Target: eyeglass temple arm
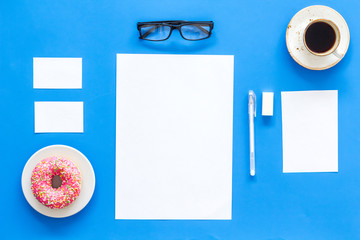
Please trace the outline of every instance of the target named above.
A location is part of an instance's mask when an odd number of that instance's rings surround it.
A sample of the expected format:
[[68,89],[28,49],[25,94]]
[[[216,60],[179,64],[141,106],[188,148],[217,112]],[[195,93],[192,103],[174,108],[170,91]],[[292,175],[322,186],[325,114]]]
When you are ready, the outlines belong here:
[[143,38],[145,38],[159,27],[157,26],[153,26],[152,28],[148,30],[145,34],[142,35]]
[[210,32],[210,31],[207,30],[200,25],[196,25],[200,30],[207,34],[211,33]]

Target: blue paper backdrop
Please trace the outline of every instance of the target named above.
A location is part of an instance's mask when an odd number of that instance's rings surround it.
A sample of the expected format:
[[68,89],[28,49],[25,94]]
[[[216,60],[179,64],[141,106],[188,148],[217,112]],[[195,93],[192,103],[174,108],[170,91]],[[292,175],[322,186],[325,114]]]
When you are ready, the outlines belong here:
[[[360,81],[359,77],[360,51],[360,1],[354,0],[340,1],[276,0],[184,0],[180,1],[162,0],[155,1],[131,0],[76,1],[72,0],[1,0],[0,5],[0,147],[1,154],[0,191],[0,239],[203,239],[207,240],[224,239],[267,239],[271,240],[290,239],[360,239],[360,129],[359,125],[360,109]],[[233,179],[232,221],[181,221],[115,220],[115,107],[116,53],[189,54],[227,54],[235,56],[234,103]],[[339,89],[339,173],[318,173],[282,174],[282,151],[280,90],[322,90]],[[23,168],[29,157],[39,149],[52,144],[64,144],[77,148],[87,156],[93,165],[96,176],[96,188],[92,199],[85,209],[72,217],[61,219],[54,219],[43,216],[32,209],[25,199],[21,189],[21,176]],[[329,70],[316,72],[304,69],[293,61],[287,51],[285,41],[286,27],[293,15],[302,8],[315,4],[328,5],[342,14],[350,27],[351,41],[347,55],[339,64]],[[83,57],[83,90],[36,90],[32,88],[32,57]],[[34,134],[34,101],[84,101],[85,134]],[[165,20],[171,19],[196,20],[213,20],[215,24],[213,36],[207,40],[196,42],[184,41],[176,31],[170,39],[164,42],[155,43],[138,40],[136,21]],[[256,119],[256,178],[249,178],[249,169],[247,95],[249,89],[253,89],[260,97],[261,91],[275,91],[274,116],[266,119],[259,115]]]

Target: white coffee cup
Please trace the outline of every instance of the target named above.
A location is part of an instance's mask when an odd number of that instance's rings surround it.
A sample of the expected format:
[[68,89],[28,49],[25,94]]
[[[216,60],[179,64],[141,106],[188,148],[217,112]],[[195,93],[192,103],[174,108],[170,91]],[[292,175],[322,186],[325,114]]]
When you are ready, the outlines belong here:
[[[345,53],[340,51],[339,51],[338,47],[340,42],[341,35],[340,34],[339,28],[335,23],[330,20],[326,19],[317,19],[312,21],[307,25],[303,34],[303,41],[305,46],[310,53],[317,56],[327,56],[331,54],[335,56],[340,59],[344,57]],[[329,35],[334,35],[332,36],[329,39]]]

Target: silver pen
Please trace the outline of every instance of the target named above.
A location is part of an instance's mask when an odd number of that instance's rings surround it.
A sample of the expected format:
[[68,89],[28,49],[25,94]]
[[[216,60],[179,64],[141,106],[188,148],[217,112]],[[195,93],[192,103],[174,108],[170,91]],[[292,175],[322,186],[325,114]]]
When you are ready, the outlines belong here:
[[249,112],[249,123],[250,149],[250,175],[253,176],[255,175],[255,154],[254,135],[254,117],[256,117],[256,97],[255,93],[251,90],[250,89],[249,93],[248,114]]

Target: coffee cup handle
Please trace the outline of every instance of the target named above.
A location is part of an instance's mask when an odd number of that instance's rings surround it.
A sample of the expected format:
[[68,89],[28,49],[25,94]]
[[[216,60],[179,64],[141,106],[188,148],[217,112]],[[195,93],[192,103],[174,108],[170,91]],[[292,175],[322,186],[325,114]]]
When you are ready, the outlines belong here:
[[342,59],[343,58],[345,54],[338,51],[338,49],[336,49],[333,53],[337,58]]

